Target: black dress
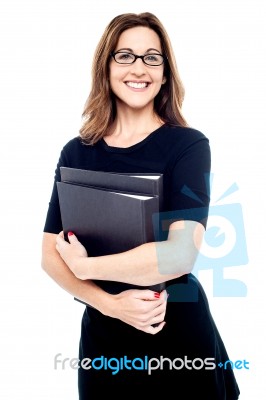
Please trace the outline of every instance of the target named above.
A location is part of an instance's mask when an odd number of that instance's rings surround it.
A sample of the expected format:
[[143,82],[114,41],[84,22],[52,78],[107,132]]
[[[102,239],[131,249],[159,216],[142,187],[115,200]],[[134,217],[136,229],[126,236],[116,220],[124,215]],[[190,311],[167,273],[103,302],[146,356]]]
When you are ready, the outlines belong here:
[[[86,307],[81,324],[81,334],[79,352],[80,366],[78,374],[79,400],[101,398],[106,395],[117,398],[124,398],[130,395],[143,399],[148,395],[170,395],[183,400],[203,399],[208,400],[236,400],[239,396],[239,390],[232,369],[220,367],[229,357],[211,314],[205,293],[197,278],[192,273],[166,283],[169,295],[166,316],[166,326],[157,335],[150,335],[131,327],[116,319],[104,316],[92,307]],[[135,173],[164,173],[164,211],[171,212],[174,220],[184,210],[187,219],[199,221],[206,227],[210,197],[209,192],[210,154],[209,142],[205,135],[194,129],[163,125],[141,142],[127,148],[110,147],[103,139],[93,146],[82,144],[78,136],[71,140],[63,147],[55,174],[55,182],[60,180],[59,166],[105,171]],[[44,232],[59,233],[62,227],[56,184],[54,185],[44,228]]]

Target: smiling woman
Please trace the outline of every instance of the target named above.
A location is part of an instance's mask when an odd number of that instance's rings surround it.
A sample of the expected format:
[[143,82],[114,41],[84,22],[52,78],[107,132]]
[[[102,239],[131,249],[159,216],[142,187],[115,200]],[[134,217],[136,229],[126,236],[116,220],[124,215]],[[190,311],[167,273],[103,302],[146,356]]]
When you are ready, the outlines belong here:
[[[232,370],[218,368],[218,364],[229,359],[227,352],[211,314],[206,296],[199,282],[192,273],[207,223],[209,203],[209,178],[211,162],[209,139],[201,132],[189,127],[181,111],[184,92],[167,33],[157,17],[149,13],[136,14],[123,14],[114,18],[107,27],[96,49],[92,71],[92,87],[83,114],[84,120],[79,136],[73,138],[62,149],[56,169],[54,184],[44,229],[42,267],[64,289],[87,305],[82,320],[79,354],[78,385],[80,400],[102,398],[109,388],[116,398],[126,398],[128,393],[142,398],[140,390],[154,396],[177,393],[177,397],[192,400],[198,398],[206,400],[237,400],[239,395],[239,389]],[[79,232],[69,232],[67,241],[63,232],[57,188],[57,182],[61,180],[60,167],[67,167],[107,172],[157,174],[163,175],[163,212],[171,216],[164,224],[164,235],[159,241],[146,243],[121,253],[91,256],[79,240]],[[105,281],[114,286],[119,282],[129,285],[128,289],[115,293],[102,290]],[[159,294],[146,287],[164,282],[167,288]],[[191,189],[195,196],[187,196],[184,187]],[[119,363],[119,372],[113,374],[114,364]],[[139,288],[130,288],[132,284]]]

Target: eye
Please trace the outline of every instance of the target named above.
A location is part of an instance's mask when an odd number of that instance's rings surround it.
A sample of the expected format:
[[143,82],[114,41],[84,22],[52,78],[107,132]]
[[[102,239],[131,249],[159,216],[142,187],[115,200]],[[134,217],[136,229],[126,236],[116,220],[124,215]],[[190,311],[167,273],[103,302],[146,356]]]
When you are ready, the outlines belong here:
[[130,61],[134,59],[134,56],[130,53],[116,53],[115,57],[117,60],[118,61]]
[[145,56],[145,61],[152,62],[160,62],[162,60],[162,56],[161,55],[153,54],[149,54]]

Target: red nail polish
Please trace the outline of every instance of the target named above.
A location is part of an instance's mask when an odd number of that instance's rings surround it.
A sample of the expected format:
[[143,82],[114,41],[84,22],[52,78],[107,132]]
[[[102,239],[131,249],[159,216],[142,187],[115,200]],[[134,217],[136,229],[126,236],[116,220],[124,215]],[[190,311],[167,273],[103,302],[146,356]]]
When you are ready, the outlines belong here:
[[156,292],[154,292],[154,296],[155,298],[159,298],[160,297],[160,293]]
[[73,234],[74,233],[70,231],[69,233],[68,231],[68,236],[72,236]]

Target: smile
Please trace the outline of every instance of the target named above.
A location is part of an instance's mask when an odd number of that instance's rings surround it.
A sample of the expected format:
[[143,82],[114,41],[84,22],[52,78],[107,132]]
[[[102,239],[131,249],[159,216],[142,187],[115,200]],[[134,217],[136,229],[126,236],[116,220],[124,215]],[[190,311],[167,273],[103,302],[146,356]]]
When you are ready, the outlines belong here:
[[147,82],[125,82],[127,86],[131,87],[132,88],[138,89],[142,89],[148,86],[150,84]]

